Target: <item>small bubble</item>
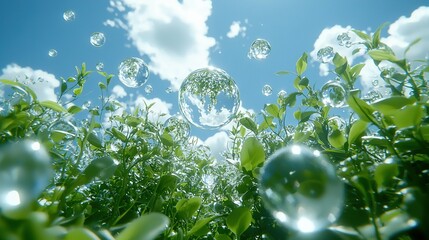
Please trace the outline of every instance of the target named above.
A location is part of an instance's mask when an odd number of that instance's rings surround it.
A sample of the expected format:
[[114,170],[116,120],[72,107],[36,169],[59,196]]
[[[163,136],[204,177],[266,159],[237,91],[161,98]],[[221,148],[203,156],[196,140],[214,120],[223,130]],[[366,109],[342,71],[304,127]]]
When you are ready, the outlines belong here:
[[347,41],[345,44],[345,47],[350,48],[352,46],[352,42],[351,41]]
[[104,45],[106,40],[104,34],[100,32],[95,32],[91,35],[90,39],[90,42],[93,46],[98,47],[100,47]]
[[58,53],[57,52],[55,49],[51,49],[48,51],[48,55],[51,57],[56,57]]
[[262,90],[262,94],[265,96],[270,96],[272,93],[272,87],[269,85],[267,84],[263,86]]
[[173,92],[172,88],[171,87],[167,87],[165,90],[166,93],[169,94]]
[[96,70],[102,72],[104,69],[104,63],[100,62],[98,64],[97,62],[96,69]]
[[346,46],[348,42],[349,43],[351,44],[350,39],[351,39],[349,35],[347,35],[349,34],[345,32],[337,36],[337,41],[340,46]]
[[334,52],[332,47],[330,46],[328,46],[324,48],[319,49],[317,53],[317,58],[320,62],[324,63],[328,63],[332,61],[334,56]]
[[379,85],[377,84],[379,83],[377,79],[374,79],[372,82],[372,84],[374,87]]
[[347,93],[344,86],[340,82],[331,80],[322,86],[320,93],[321,93],[322,102],[326,105],[332,107],[338,108],[344,106],[346,102],[346,97]]
[[70,10],[66,11],[63,14],[63,16],[64,20],[68,22],[71,21],[75,20],[75,15],[74,11]]
[[250,59],[254,59],[261,60],[266,58],[269,54],[271,50],[271,46],[269,42],[267,40],[263,39],[256,39],[251,45],[251,46],[248,53],[248,58]]
[[145,62],[141,59],[139,58],[133,57],[125,60],[120,63],[118,70],[119,68],[119,73],[118,75],[119,79],[125,86],[135,88],[139,87],[143,85],[147,82],[149,75],[149,71],[148,67]]
[[146,85],[144,89],[144,90],[146,94],[151,94],[153,91],[153,87],[150,85]]

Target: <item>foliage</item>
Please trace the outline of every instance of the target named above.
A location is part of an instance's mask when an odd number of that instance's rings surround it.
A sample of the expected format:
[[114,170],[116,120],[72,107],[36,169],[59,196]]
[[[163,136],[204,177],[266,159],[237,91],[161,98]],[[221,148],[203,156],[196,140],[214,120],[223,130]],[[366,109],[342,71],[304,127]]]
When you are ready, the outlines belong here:
[[[429,187],[429,114],[427,73],[429,69],[428,62],[399,59],[388,46],[380,41],[381,26],[372,36],[353,30],[362,39],[361,46],[383,73],[379,76],[391,93],[378,100],[362,97],[357,87],[357,80],[364,64],[350,65],[345,57],[336,54],[333,60],[334,74],[348,89],[347,103],[351,114],[340,117],[346,122],[343,128],[331,120],[337,110],[324,105],[319,91],[304,74],[307,68],[307,53],[303,54],[296,63],[295,91],[273,103],[267,104],[258,116],[241,113],[229,133],[233,144],[225,154],[226,162],[215,162],[206,149],[189,140],[187,144],[181,144],[158,122],[149,121],[148,113],[153,106],[118,113],[119,103],[109,98],[109,88],[113,75],[98,72],[105,79],[98,84],[101,95],[99,108],[85,109],[73,104],[82,95],[86,81],[92,75],[83,64],[74,77],[63,79],[58,102],[40,101],[28,86],[9,80],[1,80],[1,85],[13,88],[18,95],[11,100],[5,99],[1,104],[11,106],[0,115],[0,145],[21,141],[27,138],[38,139],[51,155],[55,176],[51,183],[34,203],[25,216],[17,218],[0,214],[0,239],[219,239],[280,239],[302,237],[300,234],[280,226],[264,207],[258,192],[259,171],[267,157],[280,148],[292,143],[305,144],[325,154],[337,170],[337,174],[346,185],[346,199],[341,217],[329,229],[304,237],[312,239],[400,239],[429,238],[427,206]],[[63,136],[53,139],[49,126],[58,119],[76,121],[76,138],[67,144],[62,144]],[[287,125],[288,113],[296,118],[297,126]],[[380,62],[388,62],[392,69],[381,69]],[[72,94],[71,100],[63,100],[66,94]],[[292,74],[285,70],[278,74]]]

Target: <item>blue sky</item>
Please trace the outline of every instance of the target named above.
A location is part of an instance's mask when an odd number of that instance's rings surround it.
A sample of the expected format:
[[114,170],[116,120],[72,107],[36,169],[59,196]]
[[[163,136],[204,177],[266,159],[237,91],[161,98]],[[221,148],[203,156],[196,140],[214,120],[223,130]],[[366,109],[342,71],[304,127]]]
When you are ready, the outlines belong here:
[[[292,93],[293,76],[276,76],[276,72],[282,70],[294,71],[296,60],[305,52],[315,54],[319,47],[331,44],[338,34],[353,28],[372,32],[385,21],[395,25],[390,30],[388,25],[383,32],[383,37],[401,54],[404,45],[418,37],[423,38],[410,57],[427,57],[429,46],[429,8],[418,8],[429,4],[425,0],[372,0],[350,1],[327,0],[323,1],[297,0],[146,0],[126,0],[98,1],[76,0],[59,1],[51,0],[33,1],[15,0],[1,2],[0,29],[1,33],[0,48],[0,76],[5,79],[24,74],[43,77],[46,82],[33,87],[43,89],[39,96],[49,99],[54,97],[53,93],[58,90],[58,79],[75,75],[75,67],[85,62],[91,71],[98,62],[104,62],[104,71],[117,75],[119,62],[130,57],[140,57],[148,63],[151,73],[147,83],[153,86],[153,92],[149,95],[142,89],[126,88],[115,76],[111,86],[119,85],[112,94],[125,104],[144,100],[156,102],[155,108],[170,115],[178,113],[177,92],[166,94],[165,89],[171,86],[176,89],[189,72],[205,65],[212,65],[223,69],[233,77],[239,89],[243,108],[253,110],[257,113],[267,103],[276,101],[277,92],[283,89]],[[264,60],[248,59],[247,54],[250,44],[257,38],[263,38],[269,41],[272,47],[270,55]],[[222,149],[214,143],[225,140],[226,134],[218,132],[228,129],[207,131],[192,127],[191,132],[212,147]],[[312,82],[324,83],[335,76],[326,75],[326,68],[310,57],[310,68],[306,74]],[[101,77],[94,73],[90,78],[82,100],[89,100],[96,104],[99,93],[96,86]],[[91,45],[89,39],[92,32],[104,32],[107,43],[98,48]],[[73,10],[76,15],[75,21],[65,22],[62,13],[67,10]],[[273,94],[269,97],[262,95],[261,90],[266,83],[272,86]],[[350,60],[361,61],[366,59],[354,59],[350,54],[351,50],[339,48]],[[241,30],[238,34],[228,33],[234,22]],[[53,58],[48,56],[49,49],[56,49],[59,54]],[[375,74],[370,68],[362,79]],[[166,20],[173,20],[171,25],[161,24]],[[119,97],[125,92],[127,96]]]

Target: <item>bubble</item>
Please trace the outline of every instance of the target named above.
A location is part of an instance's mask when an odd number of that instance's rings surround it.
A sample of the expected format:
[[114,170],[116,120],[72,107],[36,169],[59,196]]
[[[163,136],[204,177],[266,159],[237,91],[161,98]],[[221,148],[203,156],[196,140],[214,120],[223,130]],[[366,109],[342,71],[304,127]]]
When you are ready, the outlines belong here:
[[66,11],[63,14],[63,16],[64,20],[68,22],[68,21],[72,21],[75,20],[75,15],[74,11],[70,10]]
[[[25,140],[20,142],[12,143],[1,146],[0,155],[0,211],[4,214],[14,218],[19,218],[27,216],[26,212],[20,212],[27,208],[42,192],[49,182],[53,173],[51,166],[49,154],[39,142],[31,140]],[[18,216],[23,214],[26,216]]]
[[345,87],[340,82],[331,80],[324,84],[321,89],[321,94],[322,102],[326,105],[328,106],[337,108],[342,107],[346,104],[346,97],[347,93]]
[[96,69],[96,70],[102,72],[104,69],[104,63],[100,62],[98,64],[97,62]]
[[77,129],[71,122],[64,120],[58,120],[49,126],[49,136],[52,141],[60,145],[67,145],[76,139],[77,135]]
[[56,57],[58,53],[57,52],[55,49],[51,49],[48,51],[48,55],[51,57]]
[[146,85],[144,90],[146,94],[151,94],[153,91],[153,87],[150,85]]
[[328,226],[334,222],[340,214],[344,198],[344,187],[341,181],[337,178],[334,167],[321,155],[319,151],[312,150],[306,146],[292,145],[277,151],[267,159],[261,171],[261,177],[259,182],[261,196],[265,206],[278,221],[285,226],[303,232],[312,232],[320,230]]
[[363,97],[363,101],[364,100],[370,103],[371,103],[377,100],[382,98],[383,96],[381,92],[376,90],[371,90]]
[[338,116],[334,116],[328,119],[329,132],[332,133],[332,131],[336,130],[345,131],[346,126],[346,122],[340,117]]
[[95,32],[91,35],[90,39],[90,42],[93,46],[98,47],[100,47],[104,45],[106,40],[104,34],[100,32]]
[[266,96],[270,96],[272,93],[272,88],[271,86],[266,84],[266,85],[263,86],[262,90],[262,94]]
[[348,34],[348,33],[345,32],[337,36],[337,40],[339,45],[342,46],[346,46],[347,48],[347,44],[351,44],[351,38]]
[[328,63],[332,61],[334,56],[334,52],[332,47],[331,46],[327,46],[329,47],[321,48],[317,53],[317,58],[320,62],[324,63]]
[[173,92],[172,88],[171,87],[167,87],[165,90],[166,93],[169,94]]
[[187,141],[189,137],[190,133],[190,126],[188,122],[181,117],[177,116],[173,116],[166,120],[164,124],[164,130],[166,130],[172,137],[174,141],[183,142]]
[[122,83],[128,87],[136,88],[141,86],[145,84],[148,79],[149,75],[149,71],[148,67],[145,62],[141,59],[136,57],[132,57],[125,60],[120,63],[119,68],[119,79]]
[[248,58],[251,59],[256,59],[261,60],[266,58],[269,54],[271,50],[271,46],[269,42],[267,40],[263,39],[256,39],[251,45],[251,46],[248,53]]
[[377,84],[379,83],[377,79],[374,79],[372,82],[372,84],[374,87],[379,85]]
[[351,41],[347,41],[345,44],[345,47],[350,48],[352,46],[352,42]]
[[224,70],[212,67],[195,70],[186,77],[181,86],[179,92],[179,105],[182,115],[191,123],[199,128],[210,129],[218,128],[230,122],[235,116],[239,109],[240,101],[238,88],[233,80]]

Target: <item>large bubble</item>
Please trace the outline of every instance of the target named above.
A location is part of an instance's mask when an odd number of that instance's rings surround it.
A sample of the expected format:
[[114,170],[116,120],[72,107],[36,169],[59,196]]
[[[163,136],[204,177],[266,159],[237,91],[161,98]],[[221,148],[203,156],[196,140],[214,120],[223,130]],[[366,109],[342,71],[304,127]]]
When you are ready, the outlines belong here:
[[260,188],[260,193],[265,206],[280,223],[287,227],[303,232],[312,232],[320,230],[331,224],[336,220],[340,213],[342,208],[344,197],[344,185],[336,176],[334,167],[321,155],[319,151],[315,151],[305,146],[295,145],[291,145],[275,152],[266,162],[261,171]]
[[230,122],[235,116],[239,109],[240,101],[238,88],[233,79],[223,70],[213,67],[209,67],[196,70],[189,74],[183,82],[179,91],[179,103],[180,109],[185,119],[197,127],[205,129],[212,129],[221,127]]
[[140,87],[146,83],[148,79],[149,75],[149,71],[148,67],[145,62],[141,59],[136,57],[132,57],[125,60],[121,62],[118,69],[119,69],[119,76],[118,74],[119,79],[122,83],[128,87],[130,87],[135,88]]
[[337,81],[331,81],[333,80],[329,81],[323,85],[320,92],[322,100],[323,103],[328,106],[337,108],[345,106],[346,104],[347,93],[346,88],[341,82]]
[[0,148],[0,208],[2,213],[13,218],[20,218],[26,216],[22,216],[22,210],[27,208],[41,193],[49,183],[53,173],[51,166],[49,154],[47,152],[39,142],[30,140],[24,140],[23,142],[11,143],[5,145]]

